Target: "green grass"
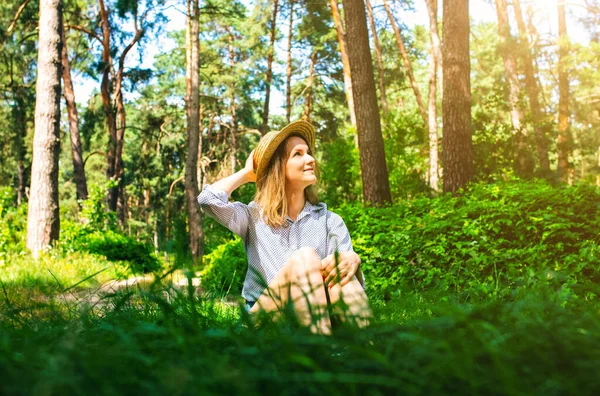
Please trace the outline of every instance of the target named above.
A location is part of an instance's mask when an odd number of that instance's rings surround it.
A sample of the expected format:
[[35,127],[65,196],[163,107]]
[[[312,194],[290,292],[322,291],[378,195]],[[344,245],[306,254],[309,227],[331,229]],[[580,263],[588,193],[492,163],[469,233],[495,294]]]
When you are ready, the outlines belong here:
[[561,307],[561,296],[548,288],[516,296],[512,301],[491,299],[475,301],[441,292],[401,293],[388,302],[374,301],[375,319],[370,327],[361,330],[350,326],[337,327],[332,337],[313,335],[292,320],[253,322],[239,309],[156,283],[149,291],[125,292],[106,297],[102,307],[70,306],[51,296],[44,302],[19,301],[9,294],[0,315],[0,393],[5,394],[260,394],[351,393],[387,394],[391,392],[414,394],[590,394],[600,386],[597,369],[600,359],[600,305],[595,301],[580,301]]

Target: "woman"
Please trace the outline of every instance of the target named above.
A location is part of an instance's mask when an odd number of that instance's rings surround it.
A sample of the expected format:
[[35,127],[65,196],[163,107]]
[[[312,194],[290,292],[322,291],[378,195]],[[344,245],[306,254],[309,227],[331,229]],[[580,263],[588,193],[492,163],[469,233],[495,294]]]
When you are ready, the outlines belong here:
[[[249,156],[243,169],[210,185],[205,185],[197,200],[205,212],[243,239],[248,258],[249,266],[242,293],[250,314],[260,310],[277,311],[291,300],[299,321],[310,326],[312,331],[328,335],[331,331],[331,322],[328,312],[328,301],[335,306],[341,299],[351,314],[361,326],[367,324],[371,314],[364,288],[364,281],[360,266],[361,260],[353,250],[348,230],[340,216],[327,210],[326,204],[318,201],[317,190],[318,168],[314,158],[315,132],[313,126],[306,121],[295,121],[281,130],[267,133]],[[248,205],[238,202],[229,202],[228,198],[235,189],[248,182],[256,182],[256,196]],[[338,249],[337,266],[334,253]]]

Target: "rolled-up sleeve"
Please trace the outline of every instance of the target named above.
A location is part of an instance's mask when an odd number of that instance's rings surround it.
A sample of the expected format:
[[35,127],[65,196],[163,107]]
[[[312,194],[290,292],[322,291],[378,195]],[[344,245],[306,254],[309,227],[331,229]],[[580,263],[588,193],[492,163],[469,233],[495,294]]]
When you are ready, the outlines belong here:
[[[330,212],[328,241],[327,248],[328,249],[327,256],[332,255],[336,250],[340,253],[345,252],[354,252],[351,239],[348,229],[340,215]],[[364,276],[360,267],[356,275],[364,289],[366,289],[366,284]]]
[[204,185],[202,190],[197,199],[204,212],[224,226],[245,240],[247,234],[249,221],[249,210],[246,204],[239,202],[231,202],[229,201],[227,192],[215,188],[210,185]]
[[336,250],[339,252],[349,252],[353,251],[352,243],[348,229],[340,216],[330,211],[328,241],[327,246],[328,248],[327,255],[333,254]]

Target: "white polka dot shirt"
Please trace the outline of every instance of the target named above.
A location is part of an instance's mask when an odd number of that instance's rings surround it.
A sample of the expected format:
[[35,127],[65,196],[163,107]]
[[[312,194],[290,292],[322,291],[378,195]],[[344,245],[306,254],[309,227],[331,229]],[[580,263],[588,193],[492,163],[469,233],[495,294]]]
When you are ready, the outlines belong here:
[[353,251],[351,239],[347,227],[340,216],[328,210],[326,204],[321,202],[313,206],[307,199],[305,206],[295,221],[287,217],[288,227],[272,228],[261,219],[259,206],[253,201],[247,205],[240,202],[229,202],[226,191],[216,189],[210,185],[204,185],[202,191],[198,197],[198,201],[204,212],[215,219],[234,233],[242,238],[248,258],[248,269],[241,295],[248,301],[256,301],[271,281],[295,251],[303,247],[313,247],[322,260],[335,252],[336,246],[339,252]]

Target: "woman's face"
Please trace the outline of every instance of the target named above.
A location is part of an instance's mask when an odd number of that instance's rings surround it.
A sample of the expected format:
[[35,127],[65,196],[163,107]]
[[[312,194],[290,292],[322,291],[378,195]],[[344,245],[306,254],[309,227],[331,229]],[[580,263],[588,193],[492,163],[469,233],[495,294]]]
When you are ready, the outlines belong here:
[[315,169],[315,160],[309,152],[309,148],[305,141],[301,138],[293,135],[286,140],[286,148],[287,156],[285,168],[286,182],[289,185],[301,188],[305,188],[317,182],[314,167]]

